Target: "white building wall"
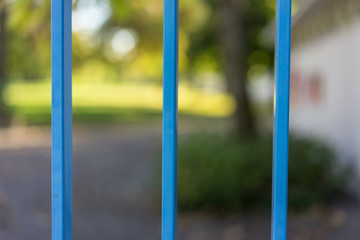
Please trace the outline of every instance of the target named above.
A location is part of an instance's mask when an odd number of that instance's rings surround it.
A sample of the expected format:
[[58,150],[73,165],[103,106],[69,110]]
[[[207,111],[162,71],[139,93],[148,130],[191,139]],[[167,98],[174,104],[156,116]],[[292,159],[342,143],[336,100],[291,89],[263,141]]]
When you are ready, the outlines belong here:
[[[299,46],[292,50],[292,75],[296,76],[296,86],[294,87],[292,82],[292,96],[299,94],[294,102],[292,98],[290,110],[290,129],[297,134],[315,137],[327,141],[334,146],[337,151],[344,160],[352,160],[355,165],[358,178],[360,180],[360,18],[356,18],[342,28]],[[312,76],[316,76],[320,81],[320,90],[315,92],[318,98],[316,101],[310,97]]]

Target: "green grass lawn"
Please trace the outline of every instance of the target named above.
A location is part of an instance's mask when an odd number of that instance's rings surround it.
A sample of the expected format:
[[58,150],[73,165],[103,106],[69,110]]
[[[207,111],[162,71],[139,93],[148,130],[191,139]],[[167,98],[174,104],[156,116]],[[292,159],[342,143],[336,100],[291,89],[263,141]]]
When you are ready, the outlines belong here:
[[[99,84],[75,84],[73,86],[73,107],[74,121],[82,123],[100,122],[135,121],[160,117],[162,112],[162,87],[151,85]],[[51,87],[49,83],[10,83],[6,88],[4,94],[4,99],[9,109],[15,117],[22,119],[29,124],[46,124],[50,123],[51,105]],[[230,115],[235,107],[232,98],[225,94],[219,93],[208,93],[190,88],[184,85],[179,85],[179,115],[209,117],[225,117]]]

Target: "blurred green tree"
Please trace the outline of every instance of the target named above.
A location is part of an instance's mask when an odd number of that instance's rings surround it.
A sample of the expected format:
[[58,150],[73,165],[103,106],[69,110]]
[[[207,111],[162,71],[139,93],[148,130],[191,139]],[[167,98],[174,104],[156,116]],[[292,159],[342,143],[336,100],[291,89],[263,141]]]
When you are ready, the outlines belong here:
[[[179,66],[180,74],[183,78],[191,80],[200,71],[212,71],[225,76],[229,92],[233,95],[236,103],[236,110],[233,117],[234,127],[238,135],[251,135],[255,133],[254,121],[246,85],[254,66],[263,66],[255,69],[270,69],[273,63],[272,56],[273,50],[263,45],[259,39],[260,34],[273,18],[274,14],[274,2],[269,0],[183,0],[180,1]],[[73,4],[74,12],[73,17],[82,17],[81,22],[93,27],[90,29],[74,27],[73,40],[73,63],[74,81],[82,80],[119,81],[149,81],[161,84],[162,72],[162,34],[163,0],[148,1],[144,0],[74,0]],[[50,1],[28,0],[20,1],[8,1],[7,7],[9,14],[6,22],[6,10],[2,7],[0,59],[0,78],[28,80],[49,79],[50,71]],[[91,15],[93,9],[97,9],[97,15]],[[3,44],[6,39],[11,39],[7,45]],[[97,25],[95,17],[101,20]],[[2,5],[5,6],[5,0],[1,0]],[[7,25],[7,32],[3,31]]]
[[6,79],[6,52],[7,42],[6,27],[7,11],[6,4],[5,0],[0,1],[0,126],[5,126],[9,123],[9,119],[8,115],[6,111],[5,105],[2,98],[3,94],[2,93],[5,85]]
[[202,2],[207,4],[210,9],[209,19],[199,29],[190,34],[190,46],[188,52],[190,67],[196,65],[195,62],[205,53],[209,54],[219,62],[219,66],[226,76],[228,91],[235,98],[236,108],[233,117],[233,127],[237,135],[243,136],[247,136],[255,134],[254,117],[251,108],[247,86],[250,71],[253,66],[263,66],[263,69],[270,70],[273,64],[273,48],[265,45],[260,37],[265,28],[270,23],[274,16],[274,5],[273,1],[254,0],[204,0]]
[[20,0],[22,1],[8,1],[8,7],[9,15],[7,25],[8,37],[6,37],[12,41],[8,41],[7,50],[7,72],[8,78],[15,79],[19,79],[28,81],[32,81],[47,77],[50,75],[51,67],[51,53],[50,49],[51,31],[51,25],[50,18],[51,14],[50,9],[50,1]]

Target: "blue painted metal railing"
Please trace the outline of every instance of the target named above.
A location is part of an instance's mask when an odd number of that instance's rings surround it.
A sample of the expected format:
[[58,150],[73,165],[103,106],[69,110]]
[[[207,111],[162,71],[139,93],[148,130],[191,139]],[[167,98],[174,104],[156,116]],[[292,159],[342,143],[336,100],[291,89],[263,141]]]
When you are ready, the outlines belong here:
[[[72,240],[72,235],[72,93],[72,63],[71,22],[72,0],[51,0],[52,48],[52,240]],[[163,111],[163,162],[162,193],[162,240],[176,240],[177,196],[177,99],[178,65],[178,0],[164,0],[164,30]],[[276,92],[274,126],[273,175],[273,202],[272,225],[272,240],[286,240],[287,216],[287,188],[289,109],[290,43],[291,29],[291,0],[277,0],[276,66]]]
[[275,71],[276,88],[275,95],[274,137],[273,156],[273,193],[272,216],[272,240],[286,240],[287,218],[287,205],[288,161],[288,146],[289,124],[289,93],[290,71],[290,49],[291,27],[291,0],[277,0],[276,33],[276,45],[275,58],[276,62]]
[[72,0],[52,0],[51,5],[51,36],[52,42],[51,46],[52,54],[52,140],[52,240],[72,240],[72,39],[71,22]]
[[177,116],[178,112],[177,101],[178,69],[178,0],[164,0],[164,24],[163,71],[163,149],[162,154],[163,158],[162,163],[162,235],[162,240],[176,240],[177,194]]

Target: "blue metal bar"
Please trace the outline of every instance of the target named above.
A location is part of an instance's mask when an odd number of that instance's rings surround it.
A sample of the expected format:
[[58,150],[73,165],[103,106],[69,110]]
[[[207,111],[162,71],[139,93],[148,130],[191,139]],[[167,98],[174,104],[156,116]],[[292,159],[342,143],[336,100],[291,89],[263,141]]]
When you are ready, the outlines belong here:
[[277,27],[276,40],[276,64],[275,69],[276,81],[275,104],[274,129],[273,163],[273,192],[272,215],[272,240],[286,240],[287,236],[287,199],[288,177],[288,151],[289,129],[289,94],[290,72],[291,22],[291,0],[277,0],[277,11],[276,22]]
[[162,240],[176,240],[177,210],[177,119],[178,109],[177,105],[178,59],[178,0],[164,0],[164,33],[163,78],[163,149],[162,154],[163,158],[162,169]]
[[72,240],[72,85],[72,44],[71,37],[72,33],[71,26],[71,22],[72,0],[51,0],[51,35],[52,41],[51,45],[52,55],[52,141],[52,240]]

